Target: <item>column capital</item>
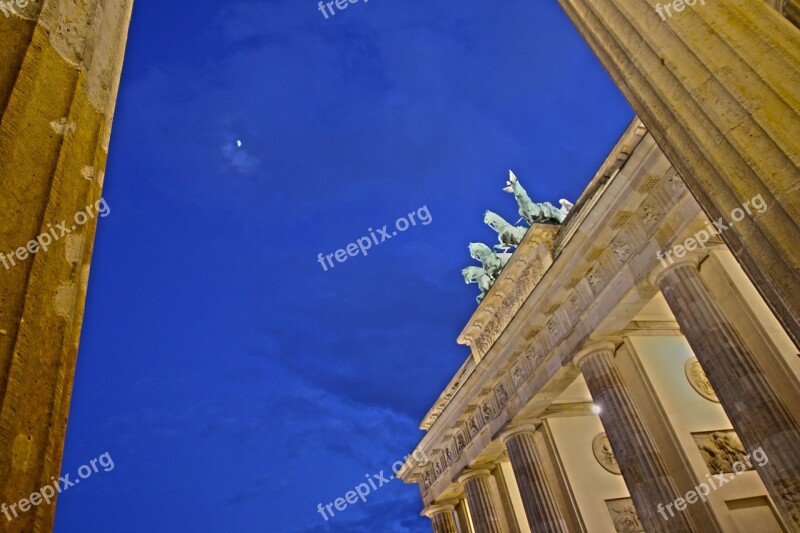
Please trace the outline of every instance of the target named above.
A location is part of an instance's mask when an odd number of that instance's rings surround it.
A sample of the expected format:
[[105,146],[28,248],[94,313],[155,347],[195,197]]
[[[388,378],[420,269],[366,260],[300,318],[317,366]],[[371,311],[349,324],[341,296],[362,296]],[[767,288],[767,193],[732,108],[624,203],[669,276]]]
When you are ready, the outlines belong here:
[[484,468],[477,469],[468,469],[456,479],[462,486],[465,482],[475,478],[479,478],[491,476],[491,470]]
[[610,340],[603,340],[599,341],[594,341],[587,344],[576,354],[572,357],[572,364],[579,368],[582,361],[588,357],[597,353],[604,352],[610,353],[612,358],[616,351],[616,344]]
[[534,434],[541,426],[543,421],[540,419],[534,419],[532,420],[511,424],[500,433],[499,438],[504,443],[509,439],[519,434],[525,433]]
[[660,281],[663,276],[670,271],[680,266],[690,266],[697,269],[702,258],[696,254],[688,254],[682,258],[673,260],[671,259],[669,264],[662,258],[660,259],[661,263],[657,265],[655,269],[648,275],[648,282],[654,287],[659,288]]
[[455,511],[455,505],[452,503],[444,502],[432,504],[424,508],[420,514],[421,516],[425,516],[431,518],[435,515],[443,513],[449,513]]
[[465,492],[470,514],[472,518],[474,530],[484,533],[508,533],[509,529],[502,502],[497,481],[488,468],[476,465],[475,468],[467,469],[457,480],[464,485]]

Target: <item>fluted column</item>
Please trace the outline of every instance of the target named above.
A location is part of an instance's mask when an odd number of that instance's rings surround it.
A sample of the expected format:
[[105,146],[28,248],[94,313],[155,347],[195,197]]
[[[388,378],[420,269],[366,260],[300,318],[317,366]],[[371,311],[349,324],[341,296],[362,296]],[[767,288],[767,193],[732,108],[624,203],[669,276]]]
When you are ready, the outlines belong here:
[[426,516],[431,520],[433,533],[458,533],[458,529],[455,521],[454,506],[450,504],[435,504],[425,508],[422,512],[422,515]]
[[506,533],[507,529],[497,488],[490,471],[485,469],[469,470],[460,476],[458,480],[464,487],[465,492],[474,529],[476,533]]
[[520,528],[517,518],[517,514],[512,502],[507,479],[500,462],[493,465],[492,472],[501,505],[502,513],[505,518],[507,529],[507,533],[520,533]]
[[527,424],[511,428],[500,436],[505,444],[522,500],[528,522],[532,531],[547,533],[566,533],[568,529],[565,521],[561,514],[543,468],[541,459],[535,447],[534,434],[537,428],[537,424]]
[[455,507],[456,520],[458,527],[459,533],[470,533],[471,529],[471,526],[467,510],[467,502],[465,498],[460,498],[458,502]]
[[[711,0],[681,3],[681,11],[664,9],[679,3],[661,0],[558,0],[710,218],[729,228],[720,234],[798,346],[800,342],[800,230],[800,89],[800,31],[761,0]],[[731,225],[731,214],[759,194],[769,208],[767,212],[751,214]]]
[[784,16],[792,22],[796,27],[800,28],[800,0],[785,0],[783,12]]
[[796,26],[800,29],[800,0],[767,0],[767,3],[774,8]]
[[580,368],[595,404],[599,409],[600,418],[641,521],[648,532],[673,531],[694,531],[688,513],[680,512],[666,520],[656,511],[661,506],[666,506],[681,496],[668,472],[654,441],[630,395],[614,362],[615,345],[609,341],[589,345],[576,355],[573,361]]
[[[0,3],[0,193],[0,400],[0,502],[15,503],[50,483],[59,475],[90,266],[113,115],[133,0],[56,0],[4,1]],[[9,521],[2,517],[3,531],[50,531],[53,521],[55,504],[44,502]]]
[[660,271],[652,278],[662,293],[714,389],[733,426],[748,452],[761,448],[769,459],[764,465],[754,464],[783,518],[793,531],[800,531],[800,428],[739,335],[726,318],[703,282],[692,260],[678,263]]

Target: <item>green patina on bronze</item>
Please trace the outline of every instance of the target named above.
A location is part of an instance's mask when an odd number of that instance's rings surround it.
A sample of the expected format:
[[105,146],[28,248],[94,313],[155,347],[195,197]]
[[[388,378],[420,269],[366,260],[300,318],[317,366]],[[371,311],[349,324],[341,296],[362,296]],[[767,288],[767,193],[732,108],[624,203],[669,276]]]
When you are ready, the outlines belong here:
[[[500,244],[495,245],[493,249],[483,243],[470,243],[469,247],[471,258],[481,262],[482,267],[468,266],[461,271],[466,284],[477,283],[481,292],[476,300],[480,303],[498,277],[511,256],[510,250],[521,243],[529,228],[524,226],[517,226],[508,222],[501,216],[487,209],[483,221],[497,232]],[[560,209],[547,202],[541,203],[533,202],[524,188],[512,171],[509,171],[509,179],[506,186],[503,190],[513,194],[518,203],[521,219],[531,225],[537,223],[561,225],[574,204],[562,199]]]

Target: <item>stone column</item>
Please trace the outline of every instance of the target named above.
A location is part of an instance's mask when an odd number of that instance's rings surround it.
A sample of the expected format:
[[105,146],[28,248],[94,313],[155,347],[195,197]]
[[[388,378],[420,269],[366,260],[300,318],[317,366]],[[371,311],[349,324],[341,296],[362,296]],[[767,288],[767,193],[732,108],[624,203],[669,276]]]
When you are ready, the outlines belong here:
[[469,533],[472,531],[470,522],[467,510],[467,503],[465,498],[460,498],[455,508],[456,519],[459,533]]
[[507,533],[507,527],[495,481],[488,469],[479,469],[477,470],[469,470],[460,476],[458,480],[464,487],[474,530],[478,533]]
[[573,361],[580,368],[595,404],[599,409],[599,415],[627,486],[645,530],[649,532],[672,531],[695,531],[687,512],[678,512],[667,520],[657,511],[681,496],[668,472],[654,441],[631,397],[614,362],[615,345],[610,342],[599,342],[586,347],[574,357]]
[[506,519],[507,533],[520,533],[520,528],[517,518],[517,514],[512,502],[507,479],[503,470],[502,461],[493,464],[492,472],[498,492],[499,500],[502,506],[502,513]]
[[422,511],[422,515],[426,516],[431,519],[433,533],[458,533],[455,519],[454,506],[450,504],[435,504],[426,508]]
[[511,428],[500,436],[505,444],[515,477],[522,499],[529,525],[532,531],[547,533],[566,533],[568,529],[566,523],[559,510],[542,465],[542,461],[535,447],[534,434],[537,428],[537,424],[527,424]]
[[[720,234],[798,346],[800,346],[800,224],[800,80],[800,31],[762,0],[698,0],[691,6],[681,2],[681,11],[664,9],[675,4],[661,0],[558,0],[710,218],[730,228]],[[769,208],[730,225],[732,212],[760,194]]]
[[796,27],[800,28],[800,0],[785,0],[784,5],[783,11],[783,15],[793,23]]
[[735,329],[731,325],[701,279],[695,264],[690,261],[684,261],[660,270],[652,277],[665,298],[694,353],[704,370],[734,428],[749,453],[761,447],[769,460],[764,466],[754,465],[782,516],[792,531],[800,531],[800,454],[798,448],[800,441],[800,428]]
[[[110,130],[133,0],[40,0],[0,2],[0,179],[0,391],[0,502],[12,503],[29,496],[59,475],[93,244],[100,203]],[[51,531],[55,505],[43,503],[4,524],[4,531]]]
[[768,4],[775,9],[789,20],[800,29],[800,0],[767,0]]

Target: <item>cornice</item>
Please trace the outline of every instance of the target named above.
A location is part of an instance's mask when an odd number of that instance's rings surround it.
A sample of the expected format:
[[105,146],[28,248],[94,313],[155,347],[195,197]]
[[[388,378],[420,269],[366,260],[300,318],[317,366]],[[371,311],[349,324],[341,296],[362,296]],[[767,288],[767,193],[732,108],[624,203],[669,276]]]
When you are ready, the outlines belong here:
[[554,255],[557,257],[583,222],[591,209],[600,198],[605,190],[627,162],[633,152],[647,133],[646,127],[638,117],[634,117],[633,121],[628,126],[612,151],[606,159],[574,205],[568,217],[564,222],[563,227],[554,244]]
[[438,418],[466,381],[476,368],[476,363],[474,357],[470,356],[459,369],[456,374],[447,386],[426,415],[420,425],[420,429],[426,431],[430,429]]

